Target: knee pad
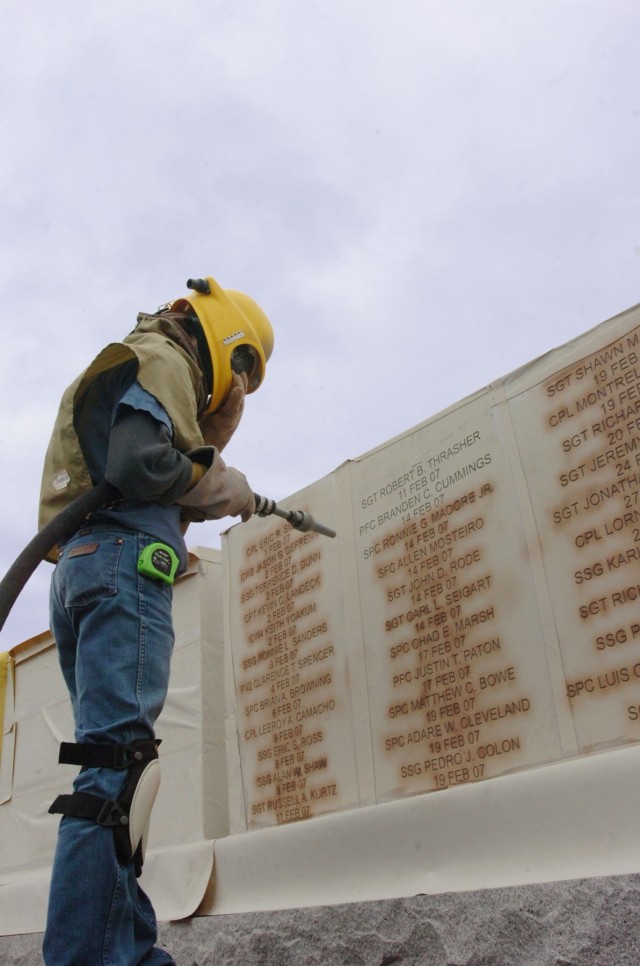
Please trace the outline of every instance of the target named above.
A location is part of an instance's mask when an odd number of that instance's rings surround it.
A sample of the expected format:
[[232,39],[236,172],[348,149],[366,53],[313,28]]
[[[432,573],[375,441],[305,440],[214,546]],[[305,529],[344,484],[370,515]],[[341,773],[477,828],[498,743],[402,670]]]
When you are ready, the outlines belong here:
[[132,857],[138,856],[140,871],[144,860],[149,831],[151,814],[159,788],[161,778],[159,761],[155,759],[147,763],[135,781],[129,808],[128,841],[127,846]]
[[80,792],[58,796],[49,809],[50,813],[66,815],[91,820],[104,827],[112,827],[117,857],[122,865],[126,865],[133,860],[137,877],[141,873],[148,836],[151,814],[160,784],[160,767],[157,748],[161,741],[149,740],[138,740],[127,746],[112,744],[97,745],[61,743],[59,763],[79,764],[83,767],[106,767],[129,771],[129,777],[124,789],[117,800],[106,800],[90,793]]

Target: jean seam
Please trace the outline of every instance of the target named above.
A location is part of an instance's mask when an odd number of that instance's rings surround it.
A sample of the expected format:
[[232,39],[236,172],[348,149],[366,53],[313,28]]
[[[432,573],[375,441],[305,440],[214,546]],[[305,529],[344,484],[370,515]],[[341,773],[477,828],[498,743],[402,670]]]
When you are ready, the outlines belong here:
[[105,926],[105,930],[102,951],[103,966],[114,966],[111,959],[110,950],[111,929],[122,889],[122,881],[125,875],[116,862],[116,880],[110,905],[109,914]]
[[[144,700],[144,677],[146,666],[147,629],[148,625],[148,602],[145,592],[146,588],[143,582],[148,579],[138,574],[138,596],[139,630],[138,664],[136,686],[136,693],[139,709],[139,719],[140,723],[146,716],[146,708]],[[139,547],[140,553],[143,548]]]

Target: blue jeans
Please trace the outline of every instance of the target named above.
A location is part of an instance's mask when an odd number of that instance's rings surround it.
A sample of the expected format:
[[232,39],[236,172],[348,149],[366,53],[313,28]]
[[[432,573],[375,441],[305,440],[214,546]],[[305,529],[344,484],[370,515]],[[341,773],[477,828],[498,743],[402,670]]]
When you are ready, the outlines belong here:
[[[74,713],[76,742],[130,744],[133,740],[155,738],[154,725],[166,698],[174,638],[171,612],[172,588],[137,574],[138,555],[154,538],[106,524],[81,529],[62,550],[52,581],[50,601],[51,628]],[[64,816],[60,823],[53,868],[43,952],[46,966],[158,966],[175,962],[168,953],[155,947],[158,926],[151,902],[139,886],[132,863],[122,867],[116,856],[113,831],[86,819]],[[75,778],[73,789],[116,800],[127,782],[128,771],[87,766]]]

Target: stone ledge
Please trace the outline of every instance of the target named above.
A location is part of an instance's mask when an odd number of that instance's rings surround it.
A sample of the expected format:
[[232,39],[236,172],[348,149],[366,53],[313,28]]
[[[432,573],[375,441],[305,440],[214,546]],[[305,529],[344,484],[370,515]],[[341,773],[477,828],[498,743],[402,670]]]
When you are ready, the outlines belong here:
[[[196,918],[160,926],[160,939],[181,966],[348,966],[554,966],[633,966],[640,961],[640,874],[531,885],[463,893],[452,893],[334,906]],[[41,961],[39,935],[0,937],[0,961],[7,966],[34,966]]]

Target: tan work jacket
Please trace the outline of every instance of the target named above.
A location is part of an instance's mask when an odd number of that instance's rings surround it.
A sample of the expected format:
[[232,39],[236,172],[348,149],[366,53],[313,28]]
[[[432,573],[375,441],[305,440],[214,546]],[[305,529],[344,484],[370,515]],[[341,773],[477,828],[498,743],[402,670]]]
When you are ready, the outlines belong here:
[[40,529],[77,497],[93,486],[74,426],[74,409],[90,383],[101,373],[135,359],[138,364],[137,379],[141,386],[155,397],[166,410],[172,422],[174,446],[183,453],[203,445],[203,438],[197,420],[205,402],[201,371],[189,352],[176,339],[176,325],[167,317],[141,314],[135,330],[121,342],[108,345],[67,389],[63,396],[45,459],[40,495],[39,524]]

